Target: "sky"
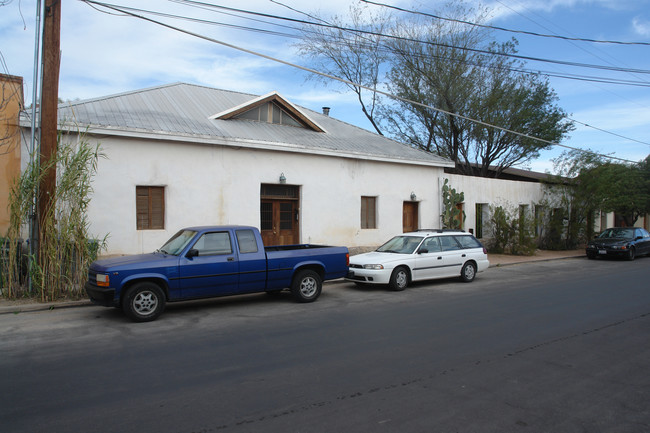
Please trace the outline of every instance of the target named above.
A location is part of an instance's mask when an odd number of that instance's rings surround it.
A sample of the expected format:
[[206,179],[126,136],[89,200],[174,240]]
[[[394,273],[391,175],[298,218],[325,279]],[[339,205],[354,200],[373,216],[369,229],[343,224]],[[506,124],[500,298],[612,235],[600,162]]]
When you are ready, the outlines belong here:
[[[551,74],[571,75],[581,79],[548,77],[558,97],[557,103],[575,122],[576,129],[561,144],[580,149],[585,149],[631,161],[640,161],[650,154],[650,0],[485,0],[479,5],[487,9],[491,18],[486,24],[506,29],[576,38],[636,43],[624,44],[587,42],[493,30],[496,41],[517,38],[519,55],[540,59],[605,66],[616,70],[571,66],[548,62],[528,61],[526,68]],[[356,97],[336,82],[324,83],[303,70],[148,22],[76,0],[62,1],[60,95],[63,100],[88,99],[178,82],[182,82],[260,95],[276,90],[295,104],[317,111],[328,105],[332,117],[372,131],[372,126],[362,113]],[[0,0],[0,72],[23,77],[26,103],[32,101],[36,14],[36,0]],[[298,65],[310,66],[296,51],[297,39],[229,27],[148,15],[154,19],[216,40]],[[110,0],[113,4],[253,28],[296,34],[294,29],[272,26],[268,22],[297,27],[293,23],[262,18],[266,23],[196,7],[179,0]],[[331,0],[311,3],[299,0],[204,0],[208,3],[297,19],[307,18],[299,12],[317,13],[321,16],[345,15],[350,5],[359,0]],[[437,14],[443,1],[376,0],[381,3],[419,12]],[[553,172],[553,162],[566,148],[556,146],[522,168]],[[625,84],[584,81],[588,77],[622,80]],[[380,6],[368,5],[373,10],[385,9]],[[466,0],[478,6],[477,0]]]

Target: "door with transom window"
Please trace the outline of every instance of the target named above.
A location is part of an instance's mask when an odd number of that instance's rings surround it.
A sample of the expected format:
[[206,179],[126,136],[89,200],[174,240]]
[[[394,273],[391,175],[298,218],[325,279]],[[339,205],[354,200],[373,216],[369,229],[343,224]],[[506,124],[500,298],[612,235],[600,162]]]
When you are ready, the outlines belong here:
[[261,222],[260,226],[262,238],[265,245],[290,245],[299,243],[299,186],[263,184],[261,190],[260,218]]

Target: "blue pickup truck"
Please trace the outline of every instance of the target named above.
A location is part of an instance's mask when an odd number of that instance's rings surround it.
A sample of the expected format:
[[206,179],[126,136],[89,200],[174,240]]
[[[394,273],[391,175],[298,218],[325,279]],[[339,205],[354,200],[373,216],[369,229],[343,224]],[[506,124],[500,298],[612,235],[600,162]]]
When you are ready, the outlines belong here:
[[97,260],[91,264],[85,289],[91,301],[100,305],[121,308],[128,317],[138,322],[155,320],[163,311],[167,302],[260,292],[278,292],[288,287],[297,302],[311,302],[316,300],[321,293],[323,281],[345,277],[348,271],[349,253],[347,248],[306,244],[297,245],[264,247],[260,233],[257,228],[248,226],[208,226],[184,228],[177,233],[157,251],[147,254],[126,256]]

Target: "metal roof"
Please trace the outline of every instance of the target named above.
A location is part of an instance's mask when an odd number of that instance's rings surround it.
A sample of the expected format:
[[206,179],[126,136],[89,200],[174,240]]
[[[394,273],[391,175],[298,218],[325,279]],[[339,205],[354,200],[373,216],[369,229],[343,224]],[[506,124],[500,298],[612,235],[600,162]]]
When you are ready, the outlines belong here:
[[211,119],[214,115],[258,99],[259,96],[183,83],[176,83],[98,98],[61,104],[58,110],[60,129],[87,130],[93,133],[228,145],[247,146],[284,151],[324,154],[342,157],[389,161],[443,167],[452,167],[454,163],[449,160],[379,135],[320,113],[298,106],[300,112],[326,131],[320,132],[305,128],[234,119]]

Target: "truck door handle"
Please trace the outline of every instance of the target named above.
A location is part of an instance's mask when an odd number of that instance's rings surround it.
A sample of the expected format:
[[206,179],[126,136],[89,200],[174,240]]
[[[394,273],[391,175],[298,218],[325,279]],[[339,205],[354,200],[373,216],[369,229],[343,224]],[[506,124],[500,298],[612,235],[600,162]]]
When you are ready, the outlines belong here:
[[442,260],[442,257],[440,256],[436,258],[439,260]]
[[227,260],[228,262],[232,262],[234,261],[234,257],[228,257]]

